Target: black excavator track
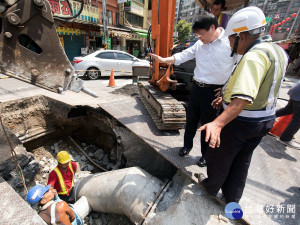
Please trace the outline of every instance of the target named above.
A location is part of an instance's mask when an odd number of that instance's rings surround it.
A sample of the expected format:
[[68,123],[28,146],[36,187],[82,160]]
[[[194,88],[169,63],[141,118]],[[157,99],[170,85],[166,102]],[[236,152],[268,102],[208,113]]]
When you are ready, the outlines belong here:
[[151,117],[159,130],[178,130],[183,128],[186,122],[186,113],[183,105],[169,94],[170,93],[163,92],[157,89],[145,82],[139,82],[138,85],[139,92],[139,96],[146,108]]

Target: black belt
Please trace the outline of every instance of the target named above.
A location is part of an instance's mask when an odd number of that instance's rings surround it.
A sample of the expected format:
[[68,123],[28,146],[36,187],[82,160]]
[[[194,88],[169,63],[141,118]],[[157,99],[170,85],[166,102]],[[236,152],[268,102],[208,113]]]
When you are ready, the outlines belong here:
[[218,88],[223,86],[223,85],[209,84],[202,83],[198,82],[195,80],[194,79],[195,84],[200,87],[209,87]]

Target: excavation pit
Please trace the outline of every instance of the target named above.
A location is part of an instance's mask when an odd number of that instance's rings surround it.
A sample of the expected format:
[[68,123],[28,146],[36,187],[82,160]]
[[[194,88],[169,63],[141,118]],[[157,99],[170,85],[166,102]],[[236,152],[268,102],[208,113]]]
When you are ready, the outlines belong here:
[[[29,188],[37,184],[47,185],[48,173],[57,165],[55,157],[58,152],[64,150],[68,151],[71,155],[74,161],[79,163],[81,171],[87,171],[92,173],[96,173],[130,167],[137,166],[154,176],[162,180],[171,179],[178,169],[153,150],[151,146],[132,132],[101,108],[94,108],[87,106],[72,106],[48,97],[42,96],[35,96],[33,97],[20,99],[1,103],[1,114],[2,120],[11,141],[24,175],[27,187]],[[1,176],[24,198],[26,194],[21,180],[14,166],[7,166],[12,164],[11,151],[7,139],[3,136],[0,143],[3,148],[1,154],[3,155],[0,170]],[[112,219],[119,224],[132,224],[127,218],[112,216],[106,218],[107,221]]]

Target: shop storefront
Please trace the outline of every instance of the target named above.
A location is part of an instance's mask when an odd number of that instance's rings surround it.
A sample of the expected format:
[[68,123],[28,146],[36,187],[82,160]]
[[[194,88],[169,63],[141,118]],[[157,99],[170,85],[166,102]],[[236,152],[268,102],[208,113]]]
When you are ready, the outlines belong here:
[[[66,54],[70,61],[76,56],[84,55],[92,52],[103,47],[101,35],[101,28],[99,22],[99,11],[98,7],[90,5],[86,5],[83,9],[82,13],[74,20],[70,23],[66,22],[60,22],[60,26],[57,28],[57,32],[63,45]],[[49,0],[49,4],[50,3],[54,12],[54,15],[62,17],[71,15],[70,9],[61,2]],[[75,15],[81,8],[81,3],[74,0],[69,0],[72,6]]]
[[126,51],[126,40],[131,38],[131,30],[127,29],[112,27],[108,27],[109,31],[109,37],[111,38],[112,48],[110,49],[117,50]]
[[130,39],[127,39],[126,42],[126,52],[140,58],[143,53],[143,49],[144,47],[143,42],[143,38],[141,38],[138,34],[134,33],[131,33],[130,35]]
[[84,41],[84,37],[86,33],[84,30],[75,29],[66,27],[58,27],[57,30],[57,32],[60,38],[62,45],[69,60],[72,61],[75,56],[80,56],[81,54],[81,48],[83,48],[85,46]]

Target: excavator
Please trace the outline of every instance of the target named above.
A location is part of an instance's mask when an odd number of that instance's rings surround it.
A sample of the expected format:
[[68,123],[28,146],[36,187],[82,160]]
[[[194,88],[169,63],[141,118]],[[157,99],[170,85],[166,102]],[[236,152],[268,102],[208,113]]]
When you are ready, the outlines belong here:
[[[75,76],[74,69],[70,62],[67,58],[58,38],[54,19],[52,12],[51,6],[47,0],[0,0],[1,27],[0,42],[0,72],[4,74],[57,93],[63,93],[68,90],[73,91],[77,93],[82,91],[97,98],[98,95],[84,87],[83,81]],[[56,17],[55,19],[66,21],[74,19],[82,12],[85,0],[81,0],[81,8],[76,15],[68,17]],[[68,0],[70,11],[72,9]]]
[[[82,12],[84,5],[84,0],[81,0],[81,7],[77,14],[69,17],[61,17],[53,16],[50,4],[47,0],[0,0],[0,7],[1,26],[0,35],[0,73],[10,76],[57,93],[63,93],[68,90],[73,91],[77,93],[82,91],[97,98],[97,94],[85,88],[82,80],[76,77],[74,70],[70,62],[67,58],[58,38],[54,19],[59,20],[68,21],[74,19]],[[173,69],[170,65],[165,65],[155,61],[151,60],[151,67],[149,85],[139,83],[139,94],[159,130],[177,130],[182,128],[185,124],[185,111],[184,106],[165,91],[172,90],[176,89],[177,80],[170,80],[170,76],[174,74]],[[152,52],[163,57],[167,57],[171,55],[173,44],[173,30],[176,4],[176,0],[152,0],[152,38],[153,48],[150,46]],[[239,7],[248,3],[248,0],[227,0],[227,8],[230,10]],[[197,4],[206,9],[212,5],[215,0],[196,0]],[[72,8],[68,0],[67,1],[72,14]]]
[[[185,110],[182,104],[170,95],[167,91],[170,90],[175,90],[177,85],[177,80],[173,80],[169,77],[175,75],[171,65],[162,64],[157,61],[150,59],[150,77],[149,84],[142,82],[139,83],[139,94],[140,98],[147,109],[154,122],[159,130],[178,130],[184,127],[186,120],[186,115]],[[166,0],[162,1],[156,0],[152,0],[152,25],[149,29],[148,36],[149,49],[153,53],[162,57],[167,57],[171,56],[173,45],[173,35],[175,14],[176,0]],[[248,5],[248,0],[227,0],[226,2],[227,10],[231,10],[240,7]],[[214,0],[195,0],[202,8],[207,9],[213,5]],[[152,35],[152,40],[149,39],[151,33]]]

